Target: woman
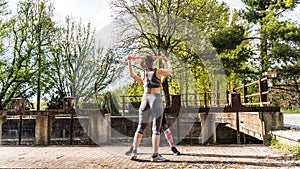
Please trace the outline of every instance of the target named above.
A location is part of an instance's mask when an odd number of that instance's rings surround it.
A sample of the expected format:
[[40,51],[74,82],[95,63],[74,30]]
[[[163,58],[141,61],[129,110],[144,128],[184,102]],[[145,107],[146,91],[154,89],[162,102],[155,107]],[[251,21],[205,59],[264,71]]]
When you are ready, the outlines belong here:
[[[180,155],[180,151],[178,151],[175,145],[171,131],[168,125],[165,117],[165,113],[163,111],[162,126],[161,124],[162,128],[162,131],[164,134],[168,142],[171,149],[171,153],[174,155]],[[126,155],[130,155],[133,149],[133,146],[131,146],[129,150],[126,152],[125,153]],[[163,81],[167,78],[163,77],[161,79],[161,83],[163,83]]]
[[[149,118],[151,115],[153,119],[152,134],[152,138],[153,154],[150,161],[158,162],[167,161],[167,159],[161,156],[158,152],[159,145],[160,141],[160,136],[161,126],[163,115],[163,104],[160,87],[161,79],[168,76],[172,73],[172,69],[168,62],[168,58],[165,56],[159,56],[151,57],[153,56],[139,57],[132,57],[128,56],[128,61],[130,76],[136,81],[144,87],[144,92],[139,110],[139,120],[137,129],[134,136],[133,149],[131,153],[130,159],[133,160],[137,158],[137,149],[141,141],[143,136],[143,132],[146,127]],[[142,64],[143,70],[141,74],[141,77],[136,75],[132,68],[131,59],[141,59],[143,60]],[[156,69],[156,65],[154,61],[155,61],[156,57],[162,59],[164,65],[164,69]],[[149,108],[148,107],[146,111],[147,104]]]

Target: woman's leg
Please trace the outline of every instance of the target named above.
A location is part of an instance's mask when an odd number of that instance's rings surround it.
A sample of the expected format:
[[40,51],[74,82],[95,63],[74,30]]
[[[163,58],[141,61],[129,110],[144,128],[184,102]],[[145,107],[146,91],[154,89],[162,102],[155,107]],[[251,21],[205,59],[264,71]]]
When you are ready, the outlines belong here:
[[158,162],[168,161],[167,160],[167,159],[161,156],[158,152],[159,147],[160,143],[160,137],[161,125],[161,121],[162,117],[160,116],[158,117],[153,117],[153,129],[152,140],[153,150],[153,154],[151,158],[151,161]]
[[133,150],[137,150],[137,149],[139,146],[143,137],[143,132],[146,127],[146,123],[143,122],[144,120],[149,118],[149,115],[146,114],[145,116],[144,112],[140,112],[138,126],[134,136],[133,144],[132,147],[133,145]]
[[153,98],[150,101],[150,107],[152,110],[153,121],[152,132],[153,130],[152,138],[153,150],[153,154],[151,160],[152,161],[162,162],[163,161],[167,161],[167,159],[163,158],[158,152],[159,147],[160,143],[160,137],[162,120],[163,110],[163,106],[162,99],[160,94],[155,94]]
[[158,154],[158,151],[160,143],[160,135],[158,134],[153,134],[152,136],[152,140],[153,152],[154,154]]
[[153,121],[152,132],[153,133],[152,136],[152,140],[153,152],[154,154],[158,154],[158,151],[160,143],[160,137],[161,125],[161,121],[162,117],[160,116],[158,117],[153,117]]
[[180,155],[180,153],[175,146],[172,134],[170,129],[165,118],[165,114],[163,114],[162,125],[162,131],[163,131],[168,142],[172,152],[175,155]]
[[165,116],[163,113],[162,125],[162,129],[165,135],[165,137],[166,137],[170,147],[171,147],[171,148],[175,146],[171,132],[165,118]]
[[153,123],[152,130],[153,134],[152,135],[152,139],[153,149],[154,153],[158,153],[158,149],[160,141],[160,137],[162,121],[163,117],[163,106],[162,99],[160,94],[155,94],[152,99],[151,99],[149,103],[150,107],[152,110]]
[[141,142],[143,136],[143,132],[146,127],[147,123],[148,120],[150,116],[150,113],[147,109],[146,111],[147,102],[147,98],[143,96],[141,104],[139,111],[139,120],[137,129],[134,136],[133,144],[133,148],[130,159],[136,159],[137,157],[137,149],[139,146]]
[[143,133],[137,132],[136,132],[134,136],[133,145],[133,150],[137,150],[137,149],[139,146],[143,137]]

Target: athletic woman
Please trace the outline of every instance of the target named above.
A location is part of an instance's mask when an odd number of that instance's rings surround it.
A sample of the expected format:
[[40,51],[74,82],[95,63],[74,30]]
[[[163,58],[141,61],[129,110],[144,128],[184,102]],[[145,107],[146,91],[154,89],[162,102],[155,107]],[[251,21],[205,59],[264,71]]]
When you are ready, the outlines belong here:
[[[139,120],[137,129],[134,136],[133,145],[133,149],[131,153],[130,159],[133,160],[137,159],[137,149],[142,140],[144,129],[146,128],[147,122],[150,116],[152,116],[152,139],[153,153],[150,161],[158,162],[167,161],[167,159],[161,156],[158,152],[160,141],[160,133],[162,128],[163,110],[163,104],[160,87],[161,83],[161,79],[168,76],[172,73],[172,69],[170,65],[166,56],[154,56],[138,57],[134,57],[128,56],[128,62],[130,74],[131,77],[140,84],[143,85],[144,91],[140,107],[139,108]],[[143,70],[141,76],[137,76],[133,70],[131,60],[133,59],[142,59],[142,64]],[[162,59],[164,67],[163,69],[156,69],[155,59]],[[147,104],[149,108],[146,109]]]

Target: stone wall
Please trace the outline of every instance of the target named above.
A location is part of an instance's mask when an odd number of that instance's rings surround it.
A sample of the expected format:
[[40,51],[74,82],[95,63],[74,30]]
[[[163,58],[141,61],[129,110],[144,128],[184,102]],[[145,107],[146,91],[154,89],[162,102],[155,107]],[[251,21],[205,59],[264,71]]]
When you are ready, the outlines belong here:
[[[137,126],[137,121],[138,117],[121,117],[115,116],[111,118],[111,140],[115,143],[119,141],[120,139],[124,139],[124,143],[129,144],[131,141]],[[71,117],[56,117],[53,123],[51,128],[49,145],[70,145],[70,137]],[[183,140],[178,140],[178,135],[176,126],[172,127],[174,124],[174,119],[169,119],[168,122],[171,127],[173,136],[176,143],[185,144],[201,144],[201,123],[196,121],[193,125],[186,123],[180,123],[180,129],[186,128],[191,129],[186,133],[181,133],[181,137],[184,136]],[[87,130],[87,126],[88,119],[85,115],[79,118],[75,117],[73,123],[73,134],[72,145],[88,145],[95,144],[90,139]],[[7,145],[18,145],[19,119],[8,119],[6,123],[3,124],[2,129],[2,144]],[[35,118],[23,118],[22,127],[22,144],[27,145],[34,145],[35,135]],[[225,126],[225,124],[217,124],[217,144],[229,144],[236,143],[236,131]],[[145,137],[151,137],[151,122],[147,127],[145,131]],[[163,134],[161,139],[165,139]]]

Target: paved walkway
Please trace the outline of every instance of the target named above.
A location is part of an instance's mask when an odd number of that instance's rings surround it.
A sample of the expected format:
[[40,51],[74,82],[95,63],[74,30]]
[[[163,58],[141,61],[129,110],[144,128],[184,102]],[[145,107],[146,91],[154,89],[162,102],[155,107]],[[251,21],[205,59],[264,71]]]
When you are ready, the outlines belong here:
[[284,114],[284,123],[285,127],[289,127],[293,128],[300,129],[300,114]]
[[88,169],[93,168],[102,169],[106,168],[119,169],[144,168],[190,168],[216,168],[229,169],[242,168],[246,169],[269,168],[300,168],[300,161],[295,161],[291,160],[290,156],[282,154],[277,150],[261,145],[220,145],[216,146],[178,146],[178,148],[182,153],[182,155],[178,156],[171,155],[167,147],[159,148],[162,155],[170,160],[169,162],[159,163],[150,162],[151,151],[151,147],[141,147],[139,150],[138,161],[131,161],[128,156],[123,155],[128,148],[128,147],[109,146],[95,147],[61,147],[56,146],[40,147],[10,147],[0,146],[0,168],[86,168]]

